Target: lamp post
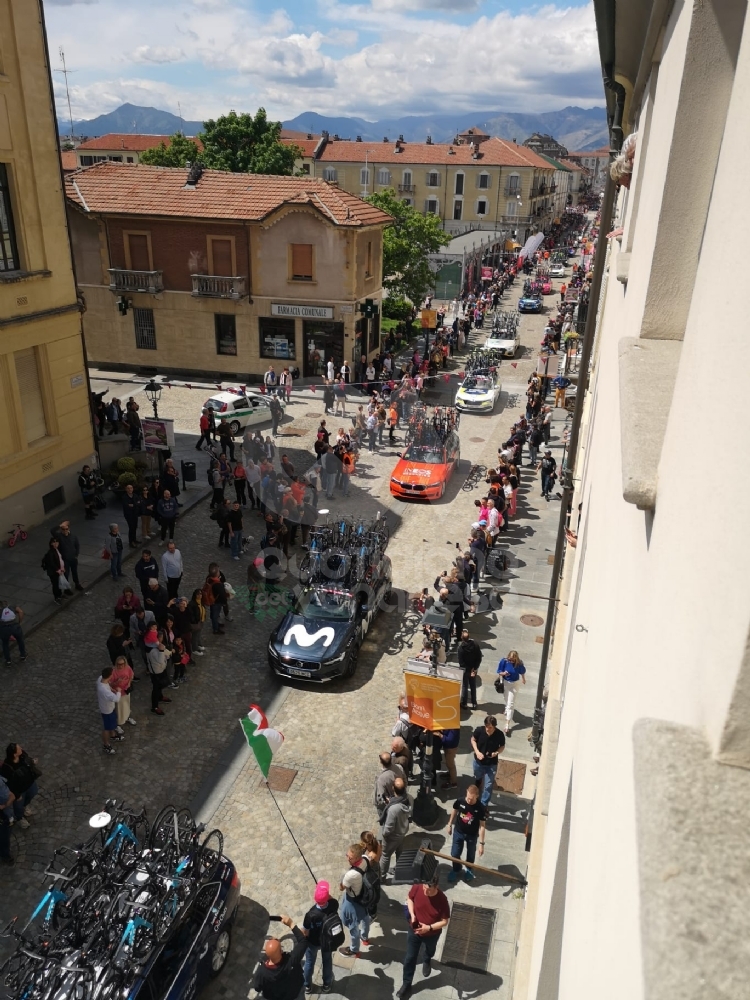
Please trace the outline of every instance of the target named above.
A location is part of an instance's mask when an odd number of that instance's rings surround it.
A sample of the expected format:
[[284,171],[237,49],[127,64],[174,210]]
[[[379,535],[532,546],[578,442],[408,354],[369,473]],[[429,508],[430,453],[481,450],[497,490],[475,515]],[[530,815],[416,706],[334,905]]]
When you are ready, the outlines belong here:
[[152,404],[154,413],[154,418],[158,420],[158,402],[161,396],[162,390],[161,385],[155,382],[153,378],[145,385],[144,390],[147,397]]
[[[429,827],[435,823],[439,815],[439,808],[434,796],[433,782],[434,774],[433,758],[434,738],[432,730],[427,730],[425,738],[425,754],[419,790],[414,802],[413,813],[414,821],[423,827]],[[423,614],[422,625],[434,629],[449,629],[452,617],[451,613],[432,606]],[[429,672],[431,676],[437,676],[437,659],[439,640],[435,639],[432,643]]]

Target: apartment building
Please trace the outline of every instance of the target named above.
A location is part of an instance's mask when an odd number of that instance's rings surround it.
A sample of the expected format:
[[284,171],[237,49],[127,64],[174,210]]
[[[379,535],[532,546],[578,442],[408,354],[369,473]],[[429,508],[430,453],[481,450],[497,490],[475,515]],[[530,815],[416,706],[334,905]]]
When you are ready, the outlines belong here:
[[507,230],[509,236],[515,233],[520,241],[552,221],[553,201],[549,190],[553,181],[554,167],[531,150],[508,141],[489,136],[476,128],[460,136],[451,144],[405,142],[401,136],[393,142],[386,137],[380,144],[360,140],[344,140],[324,134],[314,150],[304,161],[310,175],[321,178],[361,198],[392,188],[401,200],[423,212],[439,216],[444,228],[451,233],[461,233],[472,229]]
[[[747,833],[750,822],[750,481],[744,430],[747,402],[730,369],[744,356],[748,328],[746,303],[720,285],[721,264],[744,257],[745,228],[737,221],[737,181],[749,160],[750,30],[746,0],[646,1],[638,11],[610,0],[594,0],[613,151],[625,137],[635,161],[616,194],[610,178],[604,188],[600,243],[594,267],[594,288],[602,278],[598,306],[589,309],[584,345],[590,356],[588,390],[573,425],[570,483],[575,548],[560,538],[564,561],[548,667],[545,731],[535,798],[528,878],[513,994],[514,1000],[690,1000],[706,996],[735,1000],[748,996],[750,887],[747,876]],[[707,493],[703,488],[705,456],[722,485]]]
[[352,361],[380,347],[379,317],[365,317],[359,307],[368,299],[379,306],[382,296],[383,229],[392,221],[389,215],[320,179],[239,174],[210,170],[127,165],[106,161],[66,176],[69,219],[80,287],[86,302],[84,325],[90,361],[114,369],[158,371],[193,377],[239,378],[244,382],[257,382],[272,360],[299,366],[304,377],[319,378],[329,357]]
[[78,495],[77,474],[84,461],[92,462],[93,445],[80,317],[67,228],[42,5],[38,0],[0,0],[0,330],[0,531],[5,532],[15,521],[30,526]]
[[589,171],[590,181],[589,185],[592,192],[599,193],[603,191],[610,160],[610,148],[606,146],[594,151],[570,152],[566,159],[580,164],[584,168]]
[[[143,152],[158,147],[163,143],[168,146],[172,140],[170,135],[129,134],[111,133],[103,136],[88,139],[78,145],[75,150],[77,167],[87,167],[99,162],[110,160],[115,162],[137,164]],[[202,148],[200,141],[194,137],[188,137],[193,139]]]

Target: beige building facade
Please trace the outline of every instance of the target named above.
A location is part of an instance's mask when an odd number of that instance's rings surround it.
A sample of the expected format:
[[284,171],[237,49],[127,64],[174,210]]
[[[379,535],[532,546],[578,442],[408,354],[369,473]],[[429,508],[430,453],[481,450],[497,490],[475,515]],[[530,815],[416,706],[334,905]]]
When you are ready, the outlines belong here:
[[[637,19],[622,5],[595,3],[615,148],[636,132],[632,176],[601,221],[606,252],[599,309],[591,305],[591,371],[575,465],[572,528],[578,530],[575,547],[567,546],[547,680],[549,696],[534,816],[527,890],[516,965],[513,1000],[690,1000],[705,996],[733,1000],[749,993],[747,835],[750,818],[750,488],[744,431],[746,400],[728,370],[744,355],[748,324],[743,296],[726,292],[718,265],[744,257],[744,230],[737,222],[736,180],[750,156],[747,104],[750,97],[750,28],[745,0],[660,3],[652,0]],[[702,478],[706,455],[712,470],[727,470],[728,480],[703,503],[694,481]],[[612,205],[609,180],[602,202]]]
[[171,140],[170,135],[128,134],[111,133],[103,136],[92,138],[79,143],[73,152],[76,158],[76,166],[81,167],[91,166],[96,163],[108,160],[115,162],[137,164],[143,152],[158,147],[163,143],[168,146]]
[[380,348],[379,317],[366,318],[360,308],[369,300],[379,309],[382,296],[383,231],[391,217],[320,180],[201,171],[194,177],[187,170],[106,163],[69,174],[67,184],[70,223],[80,286],[86,300],[85,329],[90,361],[116,369],[158,371],[190,377],[240,378],[243,382],[258,382],[270,363],[298,367],[304,378],[321,379],[328,357],[351,362]]
[[85,461],[93,462],[93,443],[80,317],[67,228],[42,8],[38,0],[0,0],[0,333],[0,530],[2,534],[16,522],[31,526],[52,511],[77,498],[77,473]]

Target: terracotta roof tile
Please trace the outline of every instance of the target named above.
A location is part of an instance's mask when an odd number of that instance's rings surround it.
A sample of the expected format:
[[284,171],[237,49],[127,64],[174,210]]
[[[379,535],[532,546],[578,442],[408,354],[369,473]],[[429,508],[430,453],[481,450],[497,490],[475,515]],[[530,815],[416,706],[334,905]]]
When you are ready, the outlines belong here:
[[71,171],[77,169],[77,158],[74,150],[68,151],[61,151],[61,160],[63,171]]
[[[80,144],[77,148],[81,150],[120,150],[140,152],[157,147],[163,142],[168,146],[171,140],[171,135],[125,134],[112,133],[103,136],[90,139]],[[202,149],[202,144],[194,137],[188,137],[194,139]]]
[[303,204],[313,206],[335,225],[349,227],[389,224],[391,217],[374,206],[320,179],[239,173],[205,170],[194,188],[186,187],[187,171],[180,168],[167,168],[103,161],[91,167],[79,169],[66,176],[66,194],[69,200],[85,211],[103,214],[222,219],[260,221],[285,204]]
[[282,135],[280,141],[286,145],[294,145],[300,148],[305,157],[312,157],[321,137],[319,136],[309,140],[305,137],[296,138]]
[[399,143],[402,152],[395,152],[397,142],[366,143],[347,140],[329,140],[319,158],[321,162],[341,162],[364,163],[366,155],[369,163],[398,163],[431,166],[467,164],[518,167],[529,167],[551,169],[549,164],[531,150],[508,141],[493,137],[483,141],[479,146],[477,159],[473,159],[473,150],[471,144]]

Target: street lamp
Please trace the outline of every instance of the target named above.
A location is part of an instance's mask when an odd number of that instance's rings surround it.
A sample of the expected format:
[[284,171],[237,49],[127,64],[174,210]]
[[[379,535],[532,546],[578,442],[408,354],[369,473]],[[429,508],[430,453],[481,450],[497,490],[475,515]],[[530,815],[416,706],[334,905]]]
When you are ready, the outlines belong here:
[[158,419],[158,404],[162,391],[162,386],[154,381],[153,378],[144,386],[144,390],[147,397],[152,404],[155,419]]

